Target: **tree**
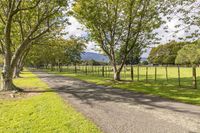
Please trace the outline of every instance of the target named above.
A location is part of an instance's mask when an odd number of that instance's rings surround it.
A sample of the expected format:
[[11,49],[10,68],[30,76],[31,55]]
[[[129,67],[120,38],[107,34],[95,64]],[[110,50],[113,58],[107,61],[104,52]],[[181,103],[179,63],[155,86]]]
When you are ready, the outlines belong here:
[[[135,47],[137,48],[133,48],[127,56],[125,63],[126,65],[130,65],[139,64],[141,59],[141,56],[143,52],[142,49],[143,51],[143,47]],[[120,61],[122,61],[121,58],[121,53],[123,52],[118,51],[120,52],[116,52],[116,61],[119,66],[122,62]]]
[[[185,32],[184,36],[177,38],[177,39],[186,41],[187,40],[193,41],[197,39],[199,39],[198,38],[200,34],[200,20],[199,22],[200,16],[199,17],[200,11],[200,5],[199,0],[168,0],[168,14],[165,14],[165,18],[169,21],[174,20],[176,20],[176,27],[175,25],[176,31],[175,29],[173,37],[177,37],[177,33]],[[167,32],[168,31],[168,27],[166,27]]]
[[193,76],[193,87],[196,88],[197,88],[196,77],[196,64],[197,66],[200,62],[200,45],[199,43],[195,43],[193,44],[187,45],[182,48],[178,53],[176,60],[176,64],[190,64],[192,66]]
[[67,64],[71,64],[76,65],[78,63],[80,63],[81,59],[81,53],[85,50],[86,46],[84,41],[80,38],[70,37],[70,39],[65,42],[68,44],[68,48],[65,49],[65,55],[67,63]]
[[172,41],[168,43],[163,45],[159,45],[159,46],[152,49],[148,58],[148,61],[153,64],[175,64],[175,60],[177,56],[178,51],[182,49],[181,48],[187,44],[189,44],[189,41],[188,43],[186,42],[178,42]]
[[67,8],[67,0],[60,1],[54,0],[45,0],[47,1],[39,0],[26,1],[22,0],[3,0],[0,4],[1,7],[0,12],[0,38],[1,50],[3,54],[4,62],[2,73],[2,77],[1,90],[14,90],[18,88],[13,84],[12,78],[14,70],[17,65],[17,63],[23,55],[25,55],[33,41],[37,41],[41,37],[52,30],[59,29],[66,20],[62,18]]
[[85,43],[81,39],[75,38],[74,37],[69,39],[70,40],[66,40],[62,38],[55,37],[53,38],[47,38],[38,45],[38,44],[33,45],[32,51],[28,54],[28,58],[26,60],[26,65],[31,66],[37,67],[37,68],[41,67],[45,67],[47,68],[50,64],[52,71],[53,69],[53,67],[57,65],[59,69],[59,71],[63,71],[62,70],[61,66],[67,64],[67,65],[72,64],[76,65],[76,63],[79,63],[81,59],[81,53],[84,51],[85,47]]
[[[159,27],[162,22],[159,13],[163,11],[163,2],[165,1],[159,0],[150,0],[152,1],[146,0],[106,0],[76,0],[73,10],[74,10],[74,16],[83,24],[84,24],[89,31],[92,39],[97,42],[100,47],[109,58],[113,66],[114,76],[114,80],[120,80],[120,73],[126,61],[127,57],[131,51],[135,48],[140,47],[141,43],[143,45],[149,37],[153,40],[154,34],[150,34],[154,29]],[[120,52],[120,60],[121,64],[117,68],[116,52]]]
[[178,53],[177,57],[176,58],[176,64],[185,64],[196,65],[200,63],[200,45],[198,44],[189,44],[191,45],[187,45],[182,48]]

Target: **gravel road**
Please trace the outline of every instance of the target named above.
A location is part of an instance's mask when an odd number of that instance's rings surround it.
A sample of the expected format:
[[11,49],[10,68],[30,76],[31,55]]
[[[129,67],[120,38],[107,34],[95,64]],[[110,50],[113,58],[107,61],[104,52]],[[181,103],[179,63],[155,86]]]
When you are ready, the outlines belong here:
[[143,94],[139,93],[106,87],[88,83],[86,82],[71,78],[50,74],[43,72],[33,72],[36,74],[45,82],[57,92],[62,98],[70,103],[75,109],[83,114],[88,118],[94,122],[103,132],[108,133],[200,133],[200,106],[191,105],[172,101],[158,97]]

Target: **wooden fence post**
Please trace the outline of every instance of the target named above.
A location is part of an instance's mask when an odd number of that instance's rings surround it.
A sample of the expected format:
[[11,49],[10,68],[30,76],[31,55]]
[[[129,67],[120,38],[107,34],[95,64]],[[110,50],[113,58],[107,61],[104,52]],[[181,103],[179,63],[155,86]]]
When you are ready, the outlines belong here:
[[104,78],[104,66],[102,66],[102,75]]
[[133,65],[131,65],[131,78],[133,82],[134,80],[134,74]]
[[126,66],[124,64],[124,77],[126,81]]
[[137,72],[138,70],[137,74],[139,75],[137,75],[138,79],[139,82],[140,78],[139,73],[140,75],[139,70],[139,64],[138,67]]
[[146,82],[148,82],[148,65],[146,68]]
[[178,78],[179,88],[181,86],[180,79],[180,66],[178,64]]
[[77,73],[77,67],[75,63],[75,73]]
[[197,89],[197,83],[196,70],[196,65],[194,65],[192,66],[193,80],[193,88],[196,89]]
[[85,67],[85,72],[87,76],[88,73],[87,64]]
[[92,63],[92,71],[91,73],[93,76],[94,72],[94,68]]
[[166,73],[166,79],[168,82],[168,66],[165,67]]
[[111,74],[110,73],[111,71],[109,66],[108,69],[108,76],[109,78]]
[[104,69],[104,76],[107,77],[107,66],[105,66]]
[[157,66],[155,66],[155,81],[157,81]]
[[96,75],[96,66],[94,66],[94,75]]
[[97,74],[98,72],[98,76],[99,76],[99,65],[97,69],[98,69],[97,71],[98,71]]

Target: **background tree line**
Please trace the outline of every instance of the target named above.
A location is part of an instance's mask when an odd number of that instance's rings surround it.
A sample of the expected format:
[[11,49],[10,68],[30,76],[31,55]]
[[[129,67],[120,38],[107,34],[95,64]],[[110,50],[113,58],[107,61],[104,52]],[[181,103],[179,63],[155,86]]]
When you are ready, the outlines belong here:
[[200,53],[199,48],[200,44],[199,41],[189,42],[180,42],[172,41],[168,43],[163,45],[160,45],[156,47],[152,48],[152,49],[148,58],[148,60],[150,64],[165,65],[170,65],[181,64],[185,65],[198,64],[200,63],[200,57],[199,59]]
[[[72,12],[68,5],[71,4],[68,0],[33,0],[29,1],[25,0],[2,0],[0,3],[0,52],[3,58],[3,64],[1,78],[1,90],[15,90],[19,89],[13,84],[13,78],[18,76],[19,71],[21,71],[21,68],[25,63],[36,66],[51,64],[53,67],[56,63],[59,66],[73,62],[77,63],[80,58],[76,50],[82,50],[82,45],[68,46],[78,41],[75,39],[63,40],[62,31],[69,25],[68,18],[71,14],[78,19],[80,23],[84,25],[88,33],[87,37],[98,44],[102,51],[109,57],[111,65],[113,66],[114,80],[120,80],[120,74],[125,64],[129,63],[133,64],[140,57],[136,57],[141,54],[141,50],[154,43],[158,40],[157,35],[154,31],[160,27],[165,21],[162,16],[163,16],[170,20],[171,19],[170,15],[177,13],[182,15],[180,20],[184,23],[190,26],[193,25],[199,27],[199,22],[198,9],[197,13],[191,16],[190,11],[200,8],[195,6],[189,6],[192,8],[180,8],[184,6],[195,4],[196,0],[144,0],[127,0],[123,1],[119,0],[75,0],[72,5]],[[198,31],[196,30],[192,35],[198,38]],[[175,57],[173,56],[166,60],[170,60]]]

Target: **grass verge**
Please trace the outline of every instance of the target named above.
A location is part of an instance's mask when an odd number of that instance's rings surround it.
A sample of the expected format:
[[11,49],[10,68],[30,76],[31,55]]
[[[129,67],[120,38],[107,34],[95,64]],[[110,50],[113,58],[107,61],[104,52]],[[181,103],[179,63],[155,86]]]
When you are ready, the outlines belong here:
[[200,105],[200,89],[192,89],[188,87],[188,88],[183,87],[179,87],[172,82],[173,83],[162,82],[164,81],[151,82],[145,83],[147,82],[135,82],[121,81],[117,82],[110,79],[112,78],[109,78],[101,77],[93,75],[77,74],[72,73],[68,72],[53,72],[49,71],[47,72],[51,73],[64,76],[71,77],[85,81],[92,83],[94,83],[100,85],[110,86],[116,88],[128,90],[138,92],[155,95],[155,96],[159,96],[165,98],[172,99],[176,101],[192,104],[196,105]]
[[63,100],[54,92],[49,91],[51,89],[35,75],[30,72],[23,72],[22,77],[24,78],[19,78],[14,81],[16,85],[20,87],[29,89],[30,88],[36,90],[44,90],[44,92],[40,94],[33,96],[24,98],[16,99],[0,99],[0,132],[5,133],[14,133],[12,132],[19,133],[26,132],[35,133],[39,132],[43,133],[47,132],[70,133],[99,133],[100,131],[92,122],[87,119],[81,114],[75,111],[69,104],[65,104]]

